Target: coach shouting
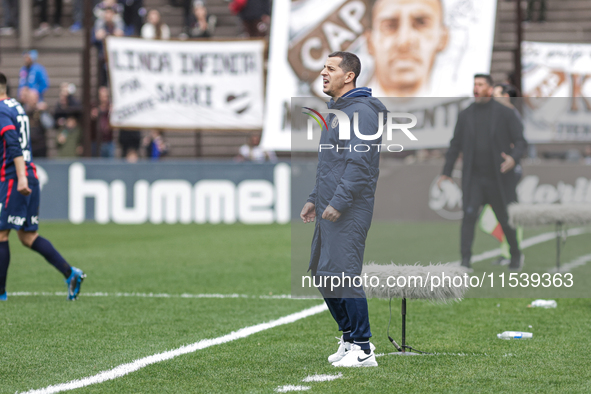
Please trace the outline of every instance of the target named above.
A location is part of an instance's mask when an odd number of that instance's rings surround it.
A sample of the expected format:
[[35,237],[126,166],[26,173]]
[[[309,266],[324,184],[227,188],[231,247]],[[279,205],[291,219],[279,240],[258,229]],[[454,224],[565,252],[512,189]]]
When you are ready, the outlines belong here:
[[490,204],[502,228],[510,247],[511,258],[508,270],[521,271],[523,263],[522,255],[519,249],[515,230],[508,225],[507,193],[514,184],[515,175],[514,170],[526,148],[526,142],[523,136],[523,125],[513,110],[491,98],[494,89],[491,76],[479,74],[474,77],[474,90],[475,102],[459,114],[454,134],[447,153],[443,173],[438,180],[438,187],[445,180],[451,181],[452,170],[460,151],[463,155],[462,184],[464,214],[461,229],[461,246],[462,266],[471,271],[471,258],[475,227],[482,205]]
[[[372,96],[370,88],[355,88],[361,65],[358,56],[348,52],[337,52],[330,54],[321,73],[323,81],[323,92],[332,97],[327,108],[345,112],[350,123],[351,140],[339,140],[339,120],[335,114],[330,114],[327,119],[328,130],[323,128],[320,143],[323,148],[319,152],[319,159],[316,177],[316,184],[301,212],[301,217],[306,224],[317,218],[313,241],[309,268],[315,277],[345,277],[352,278],[361,274],[366,237],[372,220],[375,193],[379,172],[379,146],[382,137],[369,137],[376,135],[378,130],[379,113],[383,112],[386,120],[386,109],[380,101]],[[333,365],[345,367],[364,366],[377,366],[373,346],[369,341],[371,336],[366,296],[362,287],[346,285],[336,290],[320,287],[320,291],[342,334],[337,352],[327,358]],[[354,132],[354,114],[358,115],[359,132],[367,139],[362,139]],[[334,149],[325,149],[330,145]]]

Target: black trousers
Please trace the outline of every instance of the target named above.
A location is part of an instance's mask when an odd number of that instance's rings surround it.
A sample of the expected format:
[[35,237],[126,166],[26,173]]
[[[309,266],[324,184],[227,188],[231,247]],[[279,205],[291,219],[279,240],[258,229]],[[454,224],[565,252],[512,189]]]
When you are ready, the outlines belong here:
[[520,253],[515,230],[508,223],[508,219],[507,206],[503,203],[502,192],[499,188],[497,180],[483,177],[472,177],[467,187],[469,188],[469,197],[468,204],[462,208],[464,213],[461,230],[461,252],[463,261],[469,261],[472,255],[472,246],[474,238],[475,227],[480,215],[480,208],[486,204],[490,204],[502,228],[510,247],[510,252],[512,257],[519,257]]
[[[53,24],[56,25],[61,25],[62,7],[62,0],[55,0],[55,4]],[[41,6],[41,12],[40,14],[41,22],[48,22],[48,0],[40,0],[39,2]]]

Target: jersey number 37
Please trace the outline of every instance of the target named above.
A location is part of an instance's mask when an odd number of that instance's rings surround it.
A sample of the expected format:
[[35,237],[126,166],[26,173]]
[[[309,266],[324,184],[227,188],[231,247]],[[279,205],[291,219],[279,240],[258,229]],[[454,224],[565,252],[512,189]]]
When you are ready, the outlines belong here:
[[20,132],[19,139],[21,147],[23,151],[23,156],[24,160],[28,162],[31,161],[31,157],[30,150],[26,148],[28,148],[30,136],[30,130],[29,117],[26,115],[18,115],[17,120],[20,126]]

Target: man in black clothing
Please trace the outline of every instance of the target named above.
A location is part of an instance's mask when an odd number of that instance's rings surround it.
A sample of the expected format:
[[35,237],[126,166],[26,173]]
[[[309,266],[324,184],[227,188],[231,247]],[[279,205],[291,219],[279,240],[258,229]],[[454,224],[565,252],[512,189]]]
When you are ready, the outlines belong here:
[[464,213],[461,232],[461,244],[462,266],[471,269],[470,263],[475,226],[479,216],[481,207],[487,203],[491,205],[510,245],[511,259],[509,270],[521,271],[523,263],[522,255],[519,249],[515,230],[509,226],[507,208],[508,203],[507,192],[513,185],[515,177],[514,168],[519,162],[526,148],[526,142],[523,136],[523,125],[512,110],[492,99],[493,88],[492,77],[480,74],[474,77],[474,90],[475,102],[459,114],[453,138],[450,143],[443,172],[438,181],[438,186],[444,181],[452,181],[451,174],[456,160],[461,151],[463,155],[462,184]]

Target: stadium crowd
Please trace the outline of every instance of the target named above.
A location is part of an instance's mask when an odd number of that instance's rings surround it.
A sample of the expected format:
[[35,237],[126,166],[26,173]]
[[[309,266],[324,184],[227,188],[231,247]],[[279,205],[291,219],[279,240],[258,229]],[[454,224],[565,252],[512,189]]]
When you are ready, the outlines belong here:
[[[98,61],[98,86],[91,112],[92,127],[91,131],[92,155],[106,158],[121,157],[130,162],[136,162],[140,157],[158,160],[169,152],[165,133],[160,130],[119,130],[111,128],[108,121],[111,108],[106,60],[103,44],[106,37],[113,35],[165,40],[173,38],[182,40],[215,38],[218,17],[208,11],[206,0],[169,0],[167,7],[182,7],[184,24],[175,38],[159,9],[148,9],[142,0],[93,0],[93,29],[91,33],[91,41],[96,50]],[[23,64],[18,77],[18,88],[15,97],[22,102],[31,118],[31,130],[34,148],[34,157],[75,157],[83,154],[81,129],[83,109],[80,100],[80,90],[74,83],[64,82],[60,86],[57,102],[46,102],[43,95],[51,85],[51,76],[38,60],[38,51],[32,50],[23,53]],[[83,27],[84,13],[83,0],[72,0],[72,24],[68,27],[63,25],[63,0],[32,1],[33,7],[39,7],[39,23],[32,34],[38,41],[47,36],[62,36],[67,29],[72,34],[79,34]],[[242,37],[264,37],[269,33],[271,6],[271,0],[227,0],[228,9],[240,18],[244,28]],[[15,0],[2,0],[3,25],[0,29],[0,36],[12,36],[18,34],[20,3]],[[261,162],[276,157],[272,154],[251,154],[253,140],[260,141],[259,135],[248,138],[236,156],[236,160]],[[52,18],[48,16],[50,5],[54,6]]]
[[[149,9],[143,0],[92,0],[94,24],[91,36],[98,60],[98,81],[91,113],[92,125],[92,156],[111,157],[119,156],[133,163],[140,157],[158,159],[166,155],[168,151],[165,132],[154,130],[113,130],[108,123],[110,109],[109,82],[103,45],[104,39],[110,35],[139,37],[159,40],[178,39],[182,40],[215,38],[219,17],[210,12],[207,0],[165,0],[169,2],[160,9]],[[51,76],[39,62],[37,51],[31,50],[23,54],[23,65],[18,76],[18,91],[15,95],[31,115],[35,152],[35,157],[74,157],[82,154],[82,110],[79,87],[70,82],[62,82],[56,102],[46,102],[44,94],[51,85]],[[38,40],[50,35],[79,34],[82,28],[84,13],[83,0],[72,0],[71,18],[63,18],[64,0],[37,0],[30,3],[39,9],[33,36]],[[269,33],[272,0],[224,0],[230,11],[239,17],[242,28],[242,37],[266,37]],[[591,164],[591,145],[554,152],[550,151],[536,152],[536,145],[531,145],[527,155],[532,158],[551,159]],[[16,35],[18,28],[20,3],[15,0],[2,0],[2,25],[0,35],[7,36]],[[234,160],[241,161],[273,161],[275,156],[272,152],[260,153],[260,149],[254,149],[252,141],[260,141],[260,135],[247,135]],[[403,152],[399,157],[409,163],[443,159],[443,149]],[[527,0],[526,22],[544,22],[546,9],[545,0]],[[171,7],[182,10],[182,26],[170,25],[164,16],[169,16]],[[509,76],[502,86],[510,86],[515,80]],[[513,98],[519,94],[513,87],[509,92]],[[69,27],[64,24],[64,19],[73,21]],[[8,76],[11,80],[16,81],[16,76]]]

